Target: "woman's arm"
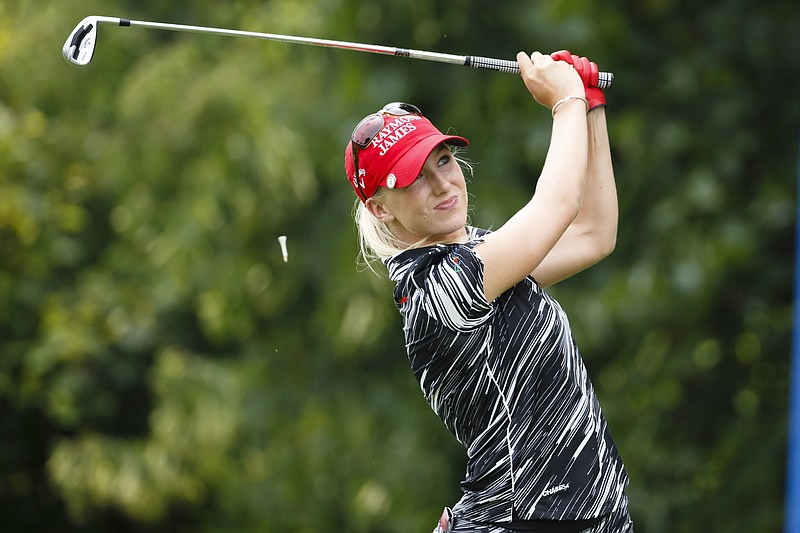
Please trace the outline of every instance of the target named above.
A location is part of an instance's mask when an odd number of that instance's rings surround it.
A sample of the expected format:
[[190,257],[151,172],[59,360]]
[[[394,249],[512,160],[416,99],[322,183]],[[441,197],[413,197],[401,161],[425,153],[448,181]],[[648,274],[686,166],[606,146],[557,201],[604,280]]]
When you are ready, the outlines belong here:
[[[484,262],[484,289],[487,300],[491,301],[527,276],[539,266],[580,213],[587,173],[588,151],[588,136],[585,102],[573,98],[559,107],[554,117],[550,144],[542,172],[531,200],[500,228],[486,237],[475,249]],[[535,52],[530,58],[521,52],[517,57],[525,84],[536,100],[550,109],[556,101],[566,96],[578,95],[583,96],[584,90],[581,79],[570,65]]]
[[550,252],[532,272],[533,276],[541,286],[549,286],[574,274],[596,263],[611,253],[616,243],[618,216],[617,196],[606,122],[605,107],[600,107],[590,112],[587,116],[589,134],[588,143],[588,169],[583,200],[579,213]]

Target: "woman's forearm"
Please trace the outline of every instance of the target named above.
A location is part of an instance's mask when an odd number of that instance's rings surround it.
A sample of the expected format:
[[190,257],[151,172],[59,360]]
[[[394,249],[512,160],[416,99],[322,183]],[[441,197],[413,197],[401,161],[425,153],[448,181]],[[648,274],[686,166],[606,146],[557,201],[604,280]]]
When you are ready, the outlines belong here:
[[580,226],[584,233],[588,234],[610,253],[615,246],[618,220],[618,207],[617,194],[606,121],[605,108],[592,110],[587,116],[588,126],[588,160],[586,181],[581,209],[573,224]]
[[573,201],[580,207],[587,179],[589,144],[587,129],[583,123],[585,119],[585,104],[579,100],[573,100],[568,108],[564,108],[557,113],[554,119],[551,135],[551,140],[543,168],[537,184],[536,191],[551,206],[563,197],[566,202]]

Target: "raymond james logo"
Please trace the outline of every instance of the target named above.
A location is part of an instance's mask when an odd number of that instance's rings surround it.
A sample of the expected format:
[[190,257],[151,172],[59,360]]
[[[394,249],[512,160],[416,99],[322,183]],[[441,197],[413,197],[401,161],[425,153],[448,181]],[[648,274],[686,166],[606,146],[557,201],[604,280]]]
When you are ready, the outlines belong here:
[[558,493],[563,492],[568,490],[570,485],[568,483],[552,487],[543,491],[542,494],[543,497],[550,496]]
[[372,141],[372,145],[379,150],[379,156],[385,155],[390,148],[409,133],[413,132],[417,127],[410,122],[421,119],[421,117],[414,115],[398,117],[391,122],[387,123],[384,127],[375,137]]

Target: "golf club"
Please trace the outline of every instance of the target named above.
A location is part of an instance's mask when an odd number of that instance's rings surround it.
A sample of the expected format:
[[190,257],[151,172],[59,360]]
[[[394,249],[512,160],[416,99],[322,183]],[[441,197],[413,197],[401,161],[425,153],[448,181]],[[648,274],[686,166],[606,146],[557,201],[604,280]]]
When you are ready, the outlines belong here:
[[[239,37],[244,37],[357,51],[447,63],[518,74],[520,69],[515,61],[473,56],[463,56],[416,50],[350,42],[285,35],[166,23],[139,21],[122,18],[99,16],[90,16],[83,19],[71,33],[65,42],[62,52],[65,59],[70,63],[77,66],[85,66],[91,61],[96,45],[99,24],[110,24],[126,27],[139,27],[181,32],[209,34]],[[612,86],[614,75],[609,72],[600,72],[597,86],[603,90]]]

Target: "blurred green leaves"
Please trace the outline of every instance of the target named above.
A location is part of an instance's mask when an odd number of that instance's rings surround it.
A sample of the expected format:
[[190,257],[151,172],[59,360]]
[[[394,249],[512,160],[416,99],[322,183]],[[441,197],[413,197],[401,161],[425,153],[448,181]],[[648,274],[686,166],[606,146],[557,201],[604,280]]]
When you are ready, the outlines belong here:
[[[389,280],[358,270],[351,209],[354,200],[343,180],[342,153],[353,123],[390,100],[414,101],[439,125],[471,139],[473,222],[496,227],[532,192],[549,138],[549,114],[534,103],[514,76],[364,54],[276,43],[103,26],[92,65],[77,70],[59,58],[62,42],[81,18],[93,14],[311,36],[512,59],[517,51],[571,49],[617,74],[608,109],[622,219],[617,249],[605,262],[552,289],[568,313],[632,480],[629,496],[638,531],[771,531],[781,523],[799,107],[795,103],[798,7],[789,3],[767,5],[745,0],[687,7],[684,2],[511,2],[488,12],[484,3],[461,0],[441,6],[418,0],[395,3],[244,1],[179,6],[150,1],[109,6],[95,0],[65,3],[20,0],[0,5],[0,421],[5,438],[0,447],[0,505],[8,528],[19,530],[102,531],[293,531],[402,532],[431,529],[442,507],[457,500],[465,453],[428,410],[408,369]],[[282,262],[276,236],[288,236],[289,263]]]

